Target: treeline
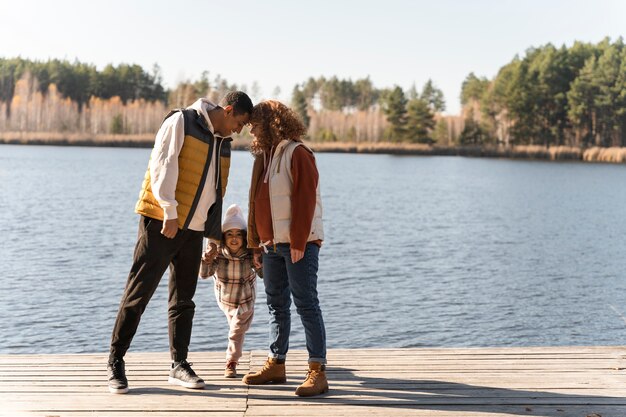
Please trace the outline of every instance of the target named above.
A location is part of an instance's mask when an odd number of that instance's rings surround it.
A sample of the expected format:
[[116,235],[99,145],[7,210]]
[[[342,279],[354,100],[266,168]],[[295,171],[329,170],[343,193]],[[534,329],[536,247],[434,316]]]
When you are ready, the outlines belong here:
[[160,68],[156,64],[150,73],[146,72],[141,66],[124,64],[116,66],[109,64],[102,71],[98,71],[94,65],[87,64],[76,61],[72,63],[66,60],[55,59],[44,62],[27,60],[19,58],[5,59],[0,57],[0,102],[4,103],[7,116],[10,117],[11,105],[17,83],[22,77],[27,76],[37,83],[36,89],[45,96],[50,85],[54,84],[57,90],[64,98],[68,98],[77,104],[79,113],[92,97],[103,99],[108,99],[118,96],[123,103],[142,99],[149,101],[162,101],[166,99],[166,94],[161,82]]
[[[27,132],[45,131],[96,134],[146,134],[155,131],[167,109],[188,105],[203,95],[217,102],[228,90],[240,89],[247,92],[256,100],[261,99],[260,88],[256,82],[249,86],[230,83],[219,75],[210,80],[208,70],[197,79],[181,82],[169,91],[163,87],[160,68],[156,64],[150,72],[135,64],[107,65],[101,72],[93,65],[80,62],[54,59],[44,62],[16,58],[8,59],[0,58],[0,131]],[[316,79],[312,78],[294,88],[291,101],[309,128],[310,140],[331,142],[340,141],[360,142],[395,141],[432,142],[435,114],[444,109],[443,94],[429,80],[419,94],[414,86],[408,93],[408,98],[404,100],[401,88],[377,89],[369,78],[350,80],[320,77]]]
[[[335,77],[310,78],[294,87],[290,102],[308,127],[309,139],[321,142],[398,142],[445,145],[532,145],[586,148],[592,146],[626,146],[626,48],[621,38],[612,43],[608,38],[596,44],[577,42],[570,47],[547,45],[527,50],[523,57],[517,57],[502,67],[492,80],[470,73],[463,83],[461,93],[462,115],[444,117],[446,102],[442,92],[431,79],[419,87],[415,85],[405,91],[399,86],[376,88],[369,77],[354,80]],[[212,78],[205,72],[196,80],[185,81],[168,90],[163,87],[161,73],[157,64],[149,72],[137,65],[109,65],[100,71],[90,64],[63,60],[31,61],[19,58],[0,59],[0,132],[62,132],[88,134],[154,134],[168,109],[186,106],[202,96],[218,101],[228,90],[244,90],[256,101],[264,98],[257,83],[237,85],[218,75]],[[279,95],[276,89],[270,97]]]
[[465,80],[462,87],[461,100],[464,107],[464,129],[459,138],[461,144],[479,144],[493,143],[509,145],[524,144],[551,146],[565,145],[578,147],[601,146],[626,146],[626,49],[622,37],[612,43],[608,38],[596,44],[577,42],[570,47],[562,46],[558,48],[551,44],[527,50],[524,57],[516,57],[509,63],[501,68],[495,78],[491,80],[471,74]]
[[[217,102],[227,91],[239,88],[218,75],[210,81],[208,72],[204,72],[198,80],[181,82],[175,88],[167,90],[163,87],[160,67],[155,64],[150,72],[135,64],[108,65],[100,72],[95,66],[77,61],[71,62],[65,60],[33,61],[19,58],[5,59],[0,57],[0,132],[7,136],[14,137],[28,132],[79,133],[84,137],[90,135],[114,134],[121,135],[154,134],[169,108],[188,106],[199,97],[208,97]],[[251,88],[259,90],[259,86],[255,83]]]
[[292,96],[292,104],[310,129],[309,133],[312,139],[320,141],[335,141],[340,140],[352,142],[369,141],[380,141],[428,143],[448,140],[449,134],[448,123],[442,118],[436,130],[436,115],[445,109],[445,101],[442,91],[435,86],[432,80],[428,80],[419,93],[415,85],[406,93],[399,87],[379,89],[375,88],[369,77],[356,80],[320,77],[316,79],[312,78],[294,88]]

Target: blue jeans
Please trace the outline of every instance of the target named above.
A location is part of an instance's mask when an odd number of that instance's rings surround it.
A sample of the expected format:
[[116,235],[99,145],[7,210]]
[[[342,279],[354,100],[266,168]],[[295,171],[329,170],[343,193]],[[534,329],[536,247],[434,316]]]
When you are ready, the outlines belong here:
[[280,359],[285,359],[288,350],[291,321],[290,310],[292,296],[305,331],[306,343],[310,362],[326,363],[326,339],[325,328],[318,299],[317,286],[317,279],[319,248],[315,243],[307,243],[305,250],[304,257],[295,264],[291,262],[290,244],[279,244],[275,246],[268,246],[268,253],[263,253],[263,265],[264,283],[270,315],[270,348],[269,357]]

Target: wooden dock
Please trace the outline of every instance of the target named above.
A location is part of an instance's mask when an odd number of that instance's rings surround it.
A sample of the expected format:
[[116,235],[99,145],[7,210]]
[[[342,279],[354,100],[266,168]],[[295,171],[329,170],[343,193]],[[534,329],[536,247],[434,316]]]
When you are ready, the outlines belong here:
[[[132,417],[299,416],[357,416],[502,417],[506,416],[603,417],[626,417],[626,347],[544,347],[540,348],[416,349],[331,349],[328,356],[330,392],[320,397],[305,399],[294,396],[294,390],[306,374],[306,354],[302,351],[291,351],[287,362],[288,384],[247,387],[239,380],[223,379],[223,352],[194,352],[189,359],[208,385],[204,390],[190,390],[167,384],[169,357],[168,353],[129,353],[125,359],[131,391],[125,395],[109,394],[106,384],[106,354],[54,355],[0,355],[0,417],[38,416],[45,417],[128,416]],[[238,370],[242,374],[262,366],[267,353],[260,351],[246,352]]]

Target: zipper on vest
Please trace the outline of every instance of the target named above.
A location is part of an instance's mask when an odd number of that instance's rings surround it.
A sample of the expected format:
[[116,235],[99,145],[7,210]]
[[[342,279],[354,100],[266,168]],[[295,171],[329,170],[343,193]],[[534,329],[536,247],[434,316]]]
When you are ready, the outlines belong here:
[[215,180],[216,186],[216,190],[221,193],[221,149],[224,139],[224,138],[219,139],[219,143],[216,155],[216,175]]
[[274,152],[271,156],[269,163],[267,167],[267,176],[268,190],[270,206],[270,214],[272,222],[272,227],[273,233],[272,242],[270,242],[274,244],[274,252],[276,252],[276,245],[275,241],[277,236],[274,221],[274,209],[272,203],[272,198],[271,183],[269,174],[272,168],[272,164],[276,156]]

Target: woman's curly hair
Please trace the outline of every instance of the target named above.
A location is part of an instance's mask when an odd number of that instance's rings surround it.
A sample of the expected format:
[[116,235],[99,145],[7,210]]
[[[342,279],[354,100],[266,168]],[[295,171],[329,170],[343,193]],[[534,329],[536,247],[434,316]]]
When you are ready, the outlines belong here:
[[250,124],[258,126],[251,144],[251,152],[255,155],[260,155],[264,151],[268,150],[273,146],[286,139],[288,140],[301,141],[301,139],[306,133],[306,128],[297,114],[287,106],[280,102],[275,100],[265,100],[254,106],[250,120]]

